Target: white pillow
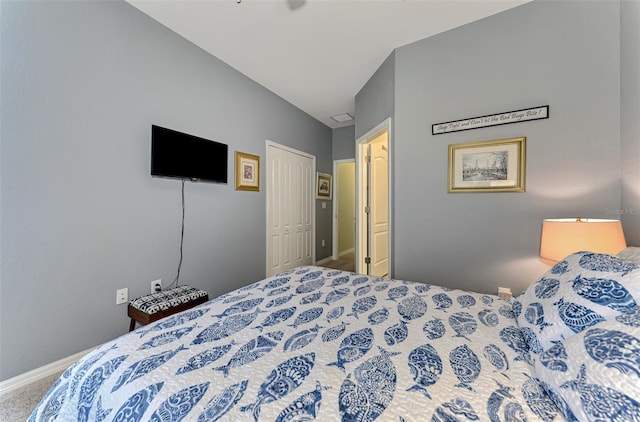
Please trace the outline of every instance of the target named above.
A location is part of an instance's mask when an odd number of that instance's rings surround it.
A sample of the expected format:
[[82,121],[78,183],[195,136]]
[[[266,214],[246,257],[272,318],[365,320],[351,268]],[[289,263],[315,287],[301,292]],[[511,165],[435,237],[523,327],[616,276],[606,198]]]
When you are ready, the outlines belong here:
[[552,268],[514,300],[513,312],[532,353],[537,354],[552,347],[554,344],[604,320],[612,318],[624,311],[640,304],[640,266],[610,255],[587,252],[578,252],[567,257]]
[[620,258],[640,265],[640,247],[629,246],[624,249],[617,254],[616,256],[620,257]]
[[535,365],[536,375],[549,395],[563,412],[568,420],[591,421],[599,420],[614,421],[640,421],[640,307],[637,307],[615,318],[601,322],[557,344],[538,356]]

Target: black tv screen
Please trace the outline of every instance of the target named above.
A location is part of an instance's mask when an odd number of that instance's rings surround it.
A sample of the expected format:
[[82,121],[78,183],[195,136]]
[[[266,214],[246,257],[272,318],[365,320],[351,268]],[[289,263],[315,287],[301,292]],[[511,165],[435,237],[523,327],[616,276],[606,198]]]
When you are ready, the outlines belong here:
[[151,169],[151,176],[168,177],[204,181],[218,183],[227,183],[228,145],[158,126],[152,124]]

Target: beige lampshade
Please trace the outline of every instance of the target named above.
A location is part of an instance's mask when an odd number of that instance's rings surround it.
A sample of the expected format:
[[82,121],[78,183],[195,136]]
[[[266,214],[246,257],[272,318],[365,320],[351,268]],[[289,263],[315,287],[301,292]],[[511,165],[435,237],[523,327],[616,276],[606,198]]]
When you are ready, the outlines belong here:
[[621,221],[616,220],[575,218],[573,219],[545,219],[543,222],[540,254],[542,258],[554,261],[560,261],[570,254],[581,251],[589,251],[599,253],[616,254],[626,247]]

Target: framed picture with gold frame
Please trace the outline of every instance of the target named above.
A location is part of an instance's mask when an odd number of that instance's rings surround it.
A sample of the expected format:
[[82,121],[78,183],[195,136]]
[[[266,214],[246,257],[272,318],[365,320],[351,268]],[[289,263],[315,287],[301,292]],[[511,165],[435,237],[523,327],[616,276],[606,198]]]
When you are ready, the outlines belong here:
[[526,137],[520,137],[470,143],[462,143],[449,145],[449,159],[448,192],[525,192],[526,146]]
[[235,190],[255,191],[259,191],[260,187],[260,156],[249,154],[236,151],[235,154]]

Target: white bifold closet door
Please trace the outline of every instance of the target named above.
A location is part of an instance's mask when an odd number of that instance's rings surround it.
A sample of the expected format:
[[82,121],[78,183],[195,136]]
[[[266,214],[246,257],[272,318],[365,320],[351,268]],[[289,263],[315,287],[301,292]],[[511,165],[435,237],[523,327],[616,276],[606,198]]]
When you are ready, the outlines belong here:
[[311,265],[313,261],[312,247],[314,226],[313,222],[314,188],[314,161],[312,156],[286,148],[281,148],[272,144],[267,144],[267,277],[301,265]]

